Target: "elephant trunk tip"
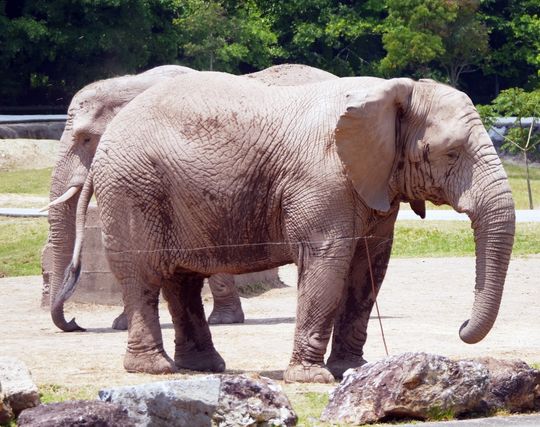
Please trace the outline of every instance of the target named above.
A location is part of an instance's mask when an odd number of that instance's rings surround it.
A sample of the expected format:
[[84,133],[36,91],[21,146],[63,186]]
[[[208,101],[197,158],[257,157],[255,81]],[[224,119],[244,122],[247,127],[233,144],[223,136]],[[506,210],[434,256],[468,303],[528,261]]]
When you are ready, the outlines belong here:
[[86,331],[86,329],[81,327],[76,323],[75,318],[72,318],[70,322],[66,322],[66,323],[62,325],[61,329],[65,332],[74,332],[78,331],[82,332]]
[[459,332],[460,339],[464,342],[468,344],[475,344],[479,342],[484,338],[487,333],[481,333],[473,332],[471,327],[469,324],[470,320],[466,320],[460,327]]
[[66,270],[66,273],[61,292],[56,297],[51,308],[51,316],[54,323],[57,327],[66,332],[85,331],[85,329],[79,326],[76,322],[74,318],[69,322],[65,321],[64,310],[64,302],[72,295],[75,290],[75,286],[79,278],[81,269],[80,264],[75,267],[72,262]]

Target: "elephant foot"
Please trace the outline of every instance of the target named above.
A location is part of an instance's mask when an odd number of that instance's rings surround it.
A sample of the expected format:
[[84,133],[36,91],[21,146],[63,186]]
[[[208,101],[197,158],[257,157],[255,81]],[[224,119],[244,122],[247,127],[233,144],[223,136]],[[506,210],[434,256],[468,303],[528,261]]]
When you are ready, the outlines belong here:
[[136,353],[127,350],[124,359],[124,367],[127,372],[137,373],[160,374],[169,374],[177,372],[178,370],[174,362],[163,350],[143,353],[140,352]]
[[112,329],[119,330],[126,330],[128,329],[128,325],[127,316],[125,312],[123,312],[116,318],[115,318],[112,324]]
[[327,366],[330,371],[334,376],[336,378],[341,379],[345,371],[351,368],[357,368],[367,363],[367,361],[360,356],[349,356],[346,358],[339,358],[331,355],[327,361]]
[[214,306],[214,308],[208,319],[208,324],[225,324],[244,323],[245,317],[241,305],[233,307],[218,307]]
[[295,382],[316,383],[332,383],[336,381],[328,369],[321,365],[302,362],[304,363],[290,364],[284,373],[284,381],[287,383]]
[[225,372],[225,362],[218,352],[212,349],[212,350],[193,352],[175,355],[175,363],[177,368],[192,370],[196,371],[215,372]]

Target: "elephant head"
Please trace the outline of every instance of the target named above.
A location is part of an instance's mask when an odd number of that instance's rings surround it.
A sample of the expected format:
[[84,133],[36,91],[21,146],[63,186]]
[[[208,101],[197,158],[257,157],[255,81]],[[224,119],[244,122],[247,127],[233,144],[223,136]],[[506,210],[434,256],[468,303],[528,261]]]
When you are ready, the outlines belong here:
[[369,207],[386,212],[395,198],[405,201],[429,200],[434,203],[451,205],[456,211],[467,213],[471,220],[476,246],[476,286],[471,318],[462,325],[459,335],[464,342],[475,343],[483,339],[490,330],[497,316],[514,239],[515,221],[514,205],[507,177],[500,160],[473,104],[465,94],[451,87],[428,80],[414,81],[404,78],[384,81],[375,87],[348,93],[346,109],[340,118],[335,132],[337,151],[355,188]]
[[53,247],[53,266],[51,286],[51,306],[53,318],[58,327],[64,330],[76,329],[74,322],[66,323],[63,315],[63,306],[54,307],[54,302],[62,282],[64,272],[70,261],[75,239],[75,222],[76,208],[80,190],[85,181],[99,141],[108,124],[117,113],[121,109],[135,97],[150,87],[166,79],[193,71],[187,67],[168,65],[155,68],[138,75],[129,75],[95,82],[81,89],[73,98],[68,109],[68,118],[60,141],[61,147],[52,176],[49,208],[49,242]]

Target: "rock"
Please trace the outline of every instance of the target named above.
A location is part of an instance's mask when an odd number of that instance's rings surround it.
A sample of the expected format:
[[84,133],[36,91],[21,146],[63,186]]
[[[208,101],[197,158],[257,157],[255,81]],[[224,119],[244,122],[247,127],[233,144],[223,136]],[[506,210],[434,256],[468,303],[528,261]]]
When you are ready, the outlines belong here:
[[254,425],[273,426],[296,426],[297,417],[291,406],[289,401],[279,385],[267,378],[258,376],[254,377],[244,376],[222,375],[219,405],[212,419],[220,426],[250,426]]
[[15,358],[9,357],[0,357],[0,381],[3,397],[3,407],[10,407],[14,415],[18,415],[22,410],[36,406],[40,403],[37,386],[33,383],[29,370],[23,362]]
[[156,426],[210,426],[211,418],[217,407],[221,382],[219,377],[210,376],[206,377],[181,380],[158,382],[133,386],[128,386],[102,390],[99,393],[99,399],[120,405],[127,409],[128,413],[132,419],[136,420],[137,425],[144,426],[149,425]]
[[281,391],[280,387],[271,380],[261,377],[256,377],[225,375],[213,375],[180,380],[161,382],[102,390],[98,393],[101,400],[118,404],[126,408],[130,416],[138,425],[167,426],[188,426],[192,427],[216,425],[222,426],[253,425],[295,425],[297,418],[286,397]]
[[488,389],[489,384],[487,368],[478,362],[470,361],[453,361],[442,356],[420,353],[407,353],[387,358],[377,362],[366,364],[359,368],[346,370],[342,381],[331,394],[330,400],[322,415],[322,421],[361,424],[396,419],[424,419],[446,416],[452,417],[474,411],[482,405],[482,400]]
[[19,427],[70,427],[75,426],[80,427],[84,426],[115,427],[132,427],[136,426],[135,421],[131,420],[125,409],[118,405],[99,401],[77,401],[71,401],[42,405],[29,409],[24,410],[20,415],[17,421]]
[[484,400],[487,412],[493,412],[497,410],[507,410],[511,412],[521,412],[535,410],[540,410],[540,371],[529,367],[525,362],[517,360],[499,360],[492,358],[481,358],[476,360],[484,365],[489,370],[489,386]]
[[8,424],[10,420],[12,420],[14,416],[12,409],[5,401],[4,403],[4,396],[2,392],[1,383],[0,384],[0,425]]

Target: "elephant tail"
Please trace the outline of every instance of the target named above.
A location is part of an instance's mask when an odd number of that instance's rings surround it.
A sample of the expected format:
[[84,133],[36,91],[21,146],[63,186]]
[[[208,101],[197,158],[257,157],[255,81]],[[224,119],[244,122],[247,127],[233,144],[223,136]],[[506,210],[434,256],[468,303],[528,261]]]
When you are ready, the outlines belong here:
[[93,173],[90,171],[81,192],[77,207],[76,220],[76,237],[72,259],[64,274],[64,279],[61,288],[53,302],[51,310],[52,319],[55,325],[65,332],[80,331],[86,330],[79,326],[76,322],[74,318],[69,322],[65,321],[64,310],[64,303],[71,297],[75,290],[81,271],[81,257],[85,226],[88,206],[93,193]]

